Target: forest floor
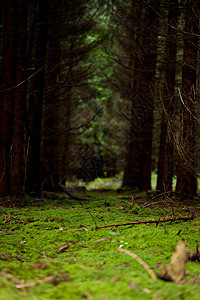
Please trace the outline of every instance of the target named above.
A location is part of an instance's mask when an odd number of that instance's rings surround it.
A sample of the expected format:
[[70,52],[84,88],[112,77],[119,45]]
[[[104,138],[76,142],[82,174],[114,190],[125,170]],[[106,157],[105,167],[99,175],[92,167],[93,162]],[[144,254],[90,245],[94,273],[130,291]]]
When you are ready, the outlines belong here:
[[[179,283],[164,281],[151,275],[160,273],[163,262],[168,265],[175,250],[177,243],[182,240],[190,253],[195,253],[197,247],[200,243],[200,203],[198,199],[181,201],[177,201],[164,195],[160,197],[142,193],[135,194],[131,191],[119,190],[115,191],[103,190],[79,192],[79,196],[89,200],[83,201],[74,200],[65,195],[61,195],[56,199],[41,199],[27,198],[24,207],[0,207],[0,300],[29,299],[44,300],[64,299],[68,300],[85,299],[119,300],[138,299],[194,299],[200,300],[200,263],[196,261],[186,263],[186,276],[184,282]],[[134,257],[117,250],[124,249],[130,251]],[[191,220],[178,220],[179,216],[184,217],[192,216]],[[138,221],[148,222],[150,220],[156,223],[143,223]],[[110,224],[110,227],[102,227]]]

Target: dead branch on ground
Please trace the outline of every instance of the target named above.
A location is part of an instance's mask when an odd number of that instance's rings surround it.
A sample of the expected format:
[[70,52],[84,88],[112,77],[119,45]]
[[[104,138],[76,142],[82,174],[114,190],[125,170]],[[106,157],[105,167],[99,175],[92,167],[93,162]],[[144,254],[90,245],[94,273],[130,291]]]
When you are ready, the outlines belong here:
[[163,218],[159,219],[151,220],[137,221],[125,223],[113,224],[106,225],[100,226],[96,226],[95,229],[99,229],[104,228],[116,226],[115,227],[121,226],[134,225],[143,224],[154,223],[159,224],[161,222],[167,222],[182,221],[180,220],[185,221],[192,220],[196,217],[194,216],[178,216],[176,217]]

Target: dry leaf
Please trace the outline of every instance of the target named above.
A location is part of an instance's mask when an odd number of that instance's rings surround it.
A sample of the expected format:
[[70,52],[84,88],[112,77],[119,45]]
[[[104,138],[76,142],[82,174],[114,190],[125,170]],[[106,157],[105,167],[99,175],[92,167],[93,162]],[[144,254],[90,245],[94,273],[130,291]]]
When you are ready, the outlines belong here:
[[98,264],[98,269],[100,267],[106,263],[105,261],[101,261],[99,265]]
[[129,284],[129,286],[133,288],[136,292],[139,292],[139,287],[132,281],[130,281]]
[[130,267],[130,264],[128,262],[124,262],[124,263],[126,267]]
[[178,283],[183,283],[186,281],[185,264],[188,260],[188,251],[185,246],[185,245],[181,240],[177,245],[176,250],[172,256],[170,264],[166,266],[163,263],[161,270],[161,271],[158,275],[157,274],[158,278],[168,281],[172,281]]
[[92,299],[92,298],[89,292],[85,292],[83,296],[88,299]]
[[151,290],[147,288],[145,288],[142,290],[146,293],[151,293]]
[[58,250],[57,249],[57,253],[63,252],[64,251],[69,248],[69,245],[67,244],[63,246]]

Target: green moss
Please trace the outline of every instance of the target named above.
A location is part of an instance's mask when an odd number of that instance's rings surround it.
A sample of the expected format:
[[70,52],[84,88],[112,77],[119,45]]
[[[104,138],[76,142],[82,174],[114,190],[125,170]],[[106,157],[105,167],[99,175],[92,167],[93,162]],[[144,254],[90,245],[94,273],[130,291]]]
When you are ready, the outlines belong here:
[[[125,223],[137,220],[146,220],[177,215],[183,215],[186,209],[192,211],[194,207],[186,207],[181,203],[175,203],[172,208],[170,202],[156,207],[143,193],[136,197],[129,191],[124,191],[120,193],[108,191],[99,193],[91,191],[88,195],[92,200],[80,202],[67,199],[58,202],[58,206],[52,205],[30,206],[23,209],[2,208],[0,218],[0,300],[29,298],[38,300],[63,299],[76,299],[87,298],[89,294],[92,299],[128,299],[199,299],[200,287],[194,284],[179,285],[159,280],[153,281],[147,272],[136,260],[115,250],[120,246],[136,254],[158,273],[163,261],[168,263],[178,241],[184,239],[190,252],[195,252],[195,248],[199,241],[199,231],[193,229],[199,229],[200,219],[198,215],[193,221],[185,222],[171,222],[155,224],[145,224],[103,228],[96,231],[95,227],[108,224]],[[194,262],[186,265],[187,273],[200,275],[200,265]],[[18,289],[16,285],[25,282],[32,282],[34,286]],[[64,252],[56,253],[65,244],[70,245]],[[51,280],[43,283],[39,281],[50,276],[54,276]],[[153,204],[145,208],[146,202]]]

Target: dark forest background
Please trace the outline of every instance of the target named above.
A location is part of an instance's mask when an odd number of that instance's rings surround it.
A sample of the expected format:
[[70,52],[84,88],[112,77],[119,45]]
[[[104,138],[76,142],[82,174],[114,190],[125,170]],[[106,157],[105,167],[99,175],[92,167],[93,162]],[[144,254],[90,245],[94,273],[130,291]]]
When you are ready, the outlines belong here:
[[123,172],[123,186],[143,191],[151,190],[151,173],[157,172],[157,191],[163,193],[172,191],[172,180],[176,178],[176,194],[194,196],[197,192],[197,181],[200,169],[199,92],[200,85],[199,30],[200,3],[194,0],[152,0],[146,1],[122,0],[72,0],[2,0],[0,4],[0,103],[0,196],[20,196],[26,193],[40,194],[42,182],[50,174],[56,173],[60,181],[64,178],[72,181],[77,178],[89,181],[102,176],[112,177]]

